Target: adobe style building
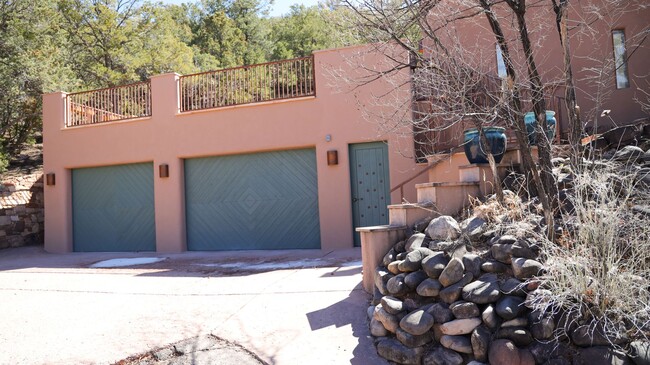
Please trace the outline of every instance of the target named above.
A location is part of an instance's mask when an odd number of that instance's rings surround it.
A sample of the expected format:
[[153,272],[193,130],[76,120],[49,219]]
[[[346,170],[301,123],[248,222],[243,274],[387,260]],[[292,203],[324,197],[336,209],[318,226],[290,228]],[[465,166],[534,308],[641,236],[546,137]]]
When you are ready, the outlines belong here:
[[[370,72],[392,68],[396,59],[408,64],[408,53],[395,47],[389,57],[366,46],[313,52],[311,57],[190,75],[164,74],[138,84],[71,94],[60,92],[44,95],[43,110],[45,194],[45,249],[50,252],[95,251],[141,251],[180,252],[189,250],[312,249],[332,250],[359,246],[364,239],[368,244],[363,254],[364,273],[368,273],[396,238],[403,236],[408,226],[429,214],[457,212],[471,197],[488,193],[485,167],[469,165],[460,153],[424,156],[459,146],[462,129],[440,132],[431,148],[419,148],[420,133],[406,122],[388,133],[379,130],[377,115],[413,116],[412,109],[425,110],[432,100],[415,100],[408,67],[369,83],[358,83]],[[647,98],[650,70],[650,43],[638,34],[647,34],[650,9],[626,13],[610,22],[593,23],[597,36],[571,40],[581,114],[587,130],[627,124],[649,116],[635,99]],[[547,90],[548,108],[555,111],[558,122],[557,143],[566,137],[567,125],[561,84],[555,83],[562,70],[562,55],[554,22],[540,27],[532,26],[531,36],[543,52],[536,52],[544,81],[553,86]],[[476,31],[487,25],[480,22],[457,23],[459,38],[477,45],[476,60],[499,76],[499,60],[491,33]],[[510,151],[502,163],[504,169],[518,163],[517,151]],[[597,66],[604,72],[596,84],[591,77]],[[610,109],[612,119],[600,117],[600,109]],[[377,102],[377,95],[384,95],[390,102]],[[372,287],[369,273],[363,284]]]
[[[189,250],[293,249],[301,248],[331,250],[360,245],[355,227],[388,223],[388,203],[401,201],[400,190],[389,190],[422,169],[412,157],[413,139],[379,133],[376,125],[364,116],[363,107],[370,104],[372,93],[394,93],[393,84],[382,80],[361,87],[342,81],[338,72],[352,78],[363,72],[345,61],[355,56],[368,67],[384,67],[387,57],[369,53],[362,47],[314,52],[311,57],[186,76],[167,74],[152,77],[149,82],[72,94],[60,92],[44,95],[44,171],[47,176],[45,190],[45,249],[50,252],[93,251],[143,251],[178,252]],[[408,98],[408,70],[393,76],[399,78]],[[403,199],[416,199],[413,185],[403,188]]]
[[[573,76],[583,129],[586,134],[602,133],[614,127],[647,121],[650,111],[650,40],[647,36],[650,31],[650,8],[643,1],[611,2],[599,0],[570,2],[569,15],[569,29]],[[547,109],[555,111],[558,124],[556,144],[568,138],[568,115],[565,105],[564,69],[563,54],[551,1],[541,4],[528,3],[526,19],[535,59],[545,90]],[[478,71],[490,74],[496,79],[505,77],[505,68],[494,36],[486,17],[482,14],[463,18],[469,12],[459,14],[456,7],[436,6],[427,19],[433,29],[444,19],[459,17],[463,19],[453,21],[453,32],[437,31],[453,56],[464,60]],[[505,4],[497,2],[493,9],[501,23],[514,63],[519,83],[526,84],[528,70],[518,38],[517,21]],[[436,141],[436,145],[424,149],[424,154],[449,150],[462,143],[462,131],[466,126],[460,125],[438,133],[419,135],[422,141]],[[424,38],[421,45],[423,54],[430,55],[436,51],[431,38]],[[525,110],[532,111],[529,94],[524,85],[522,99]],[[416,109],[425,112],[431,100],[424,100],[417,103]],[[609,110],[608,115],[601,115],[605,110]]]

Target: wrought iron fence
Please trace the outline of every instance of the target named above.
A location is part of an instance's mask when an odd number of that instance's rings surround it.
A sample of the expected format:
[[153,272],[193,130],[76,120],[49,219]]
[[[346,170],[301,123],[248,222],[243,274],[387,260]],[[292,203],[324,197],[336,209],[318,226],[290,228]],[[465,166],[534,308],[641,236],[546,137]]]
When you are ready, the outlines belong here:
[[151,90],[150,81],[143,82],[114,87],[68,94],[66,97],[67,113],[66,127],[94,124],[115,121],[151,116]]
[[315,95],[314,57],[307,57],[239,67],[188,75],[180,77],[181,112],[192,111],[259,102],[295,98]]

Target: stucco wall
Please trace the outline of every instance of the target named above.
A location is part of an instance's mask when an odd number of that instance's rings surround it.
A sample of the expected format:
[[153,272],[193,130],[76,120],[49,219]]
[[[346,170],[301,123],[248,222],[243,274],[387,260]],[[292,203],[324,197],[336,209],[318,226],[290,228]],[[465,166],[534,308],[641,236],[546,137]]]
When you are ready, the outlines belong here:
[[[380,80],[358,88],[339,77],[342,73],[356,79],[363,71],[347,60],[353,58],[375,68],[390,67],[385,58],[362,47],[315,52],[316,96],[297,99],[246,105],[179,114],[178,74],[157,75],[151,79],[152,101],[152,117],[134,120],[76,127],[64,128],[65,113],[64,92],[44,95],[44,172],[56,174],[56,186],[45,186],[45,249],[51,252],[72,252],[71,169],[76,168],[153,161],[157,250],[161,252],[178,252],[186,249],[185,237],[183,160],[189,158],[309,147],[316,148],[319,194],[319,206],[322,250],[352,247],[353,237],[348,146],[351,142],[388,141],[391,186],[395,186],[421,170],[412,157],[413,141],[408,137],[400,137],[400,133],[381,134],[376,122],[365,117],[363,110],[374,104],[372,95],[382,95],[394,89],[395,80]],[[338,150],[339,162],[337,166],[327,166],[326,152],[333,149]],[[170,178],[159,179],[157,169],[160,164],[169,164]],[[409,83],[403,82],[393,97],[409,97]],[[405,199],[415,201],[415,190],[412,184],[405,190]],[[400,197],[395,192],[390,199],[396,204]],[[394,76],[406,81],[408,74],[402,73]],[[404,136],[410,135],[409,131],[402,131]],[[331,135],[331,141],[326,141],[326,135]]]
[[[650,70],[650,45],[646,38],[650,8],[646,6],[639,8],[641,1],[635,0],[628,3],[618,3],[623,8],[614,8],[604,0],[588,0],[579,2],[571,2],[569,11],[570,43],[577,102],[580,107],[582,121],[588,133],[595,125],[601,131],[615,124],[621,125],[649,116],[635,99],[647,100]],[[547,92],[564,98],[563,79],[563,54],[551,2],[528,5],[526,16],[527,25],[538,70],[543,81],[549,88]],[[451,40],[447,45],[451,54],[473,65],[478,69],[496,76],[497,68],[495,45],[496,41],[484,14],[455,21],[454,27],[449,27],[436,33],[444,40]],[[502,25],[520,82],[527,79],[527,66],[518,39],[517,23],[511,10],[503,3],[494,6],[494,10]],[[616,79],[614,74],[612,30],[620,29],[625,30],[630,88],[616,89]],[[458,7],[450,6],[449,8],[436,7],[428,19],[434,29],[439,19],[458,11]],[[563,105],[553,105],[563,135],[568,134],[567,115]],[[426,53],[435,52],[431,38],[425,38],[423,44]],[[604,109],[611,109],[611,119],[599,116]],[[458,44],[463,47],[452,47]],[[454,29],[446,33],[446,29]]]

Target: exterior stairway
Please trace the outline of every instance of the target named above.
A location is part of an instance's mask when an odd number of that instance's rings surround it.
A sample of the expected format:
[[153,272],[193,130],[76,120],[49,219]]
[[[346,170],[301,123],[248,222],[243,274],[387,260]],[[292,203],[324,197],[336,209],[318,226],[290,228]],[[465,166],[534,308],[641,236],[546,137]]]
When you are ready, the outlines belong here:
[[[374,275],[376,267],[380,265],[384,255],[395,243],[406,238],[412,232],[414,224],[442,215],[456,215],[469,206],[471,198],[482,198],[493,192],[492,172],[488,164],[469,164],[463,151],[451,154],[442,154],[432,155],[427,158],[429,163],[428,182],[415,185],[417,192],[417,202],[389,205],[389,224],[381,226],[361,227],[355,229],[360,233],[361,239],[363,274],[363,288],[372,295],[374,286]],[[509,171],[518,170],[521,159],[520,151],[516,148],[508,149],[497,169],[502,180]],[[532,151],[536,155],[536,148]]]

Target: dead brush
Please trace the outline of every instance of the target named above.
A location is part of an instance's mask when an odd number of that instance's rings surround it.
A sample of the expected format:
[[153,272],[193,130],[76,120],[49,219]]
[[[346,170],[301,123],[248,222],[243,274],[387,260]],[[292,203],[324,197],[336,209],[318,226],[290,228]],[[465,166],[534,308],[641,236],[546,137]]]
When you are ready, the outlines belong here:
[[502,204],[496,198],[496,196],[490,196],[487,201],[483,202],[476,198],[470,198],[470,211],[472,211],[474,216],[478,217],[491,224],[501,224],[505,220],[512,222],[520,220],[525,216],[525,207],[520,197],[514,193],[506,190],[504,193],[504,199]]
[[546,259],[546,274],[542,277],[544,289],[528,303],[534,309],[555,314],[560,313],[566,318],[555,332],[559,336],[569,331],[576,325],[588,325],[592,331],[597,328],[610,338],[623,336],[648,339],[650,334],[650,221],[647,215],[637,213],[630,208],[641,201],[647,201],[647,191],[639,188],[636,176],[623,166],[608,161],[607,163],[583,164],[575,174],[574,186],[570,198],[575,210],[572,215],[564,214],[563,223],[571,222],[571,229],[566,229],[558,244],[542,240],[542,254]]

